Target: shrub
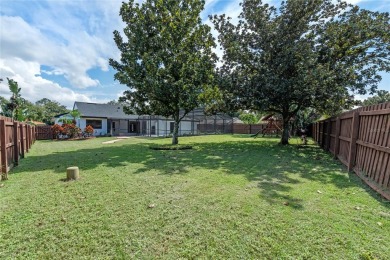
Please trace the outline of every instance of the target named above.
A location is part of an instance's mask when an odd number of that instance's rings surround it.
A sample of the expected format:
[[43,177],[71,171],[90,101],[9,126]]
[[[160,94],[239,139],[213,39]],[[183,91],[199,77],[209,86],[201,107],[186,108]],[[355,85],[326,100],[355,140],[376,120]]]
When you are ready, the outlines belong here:
[[51,129],[56,138],[58,138],[59,134],[63,134],[64,130],[65,129],[61,126],[57,124],[56,124],[52,126]]
[[92,135],[94,132],[94,128],[90,125],[89,125],[84,129],[84,133],[88,136],[92,136]]
[[74,124],[64,124],[63,126],[64,132],[63,130],[63,134],[65,134],[70,138],[74,138],[80,135],[81,133],[81,129]]

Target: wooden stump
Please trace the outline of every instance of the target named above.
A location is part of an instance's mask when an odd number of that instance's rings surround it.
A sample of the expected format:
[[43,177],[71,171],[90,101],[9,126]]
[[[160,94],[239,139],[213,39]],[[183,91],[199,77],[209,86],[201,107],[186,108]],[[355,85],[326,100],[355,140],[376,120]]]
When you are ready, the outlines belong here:
[[79,175],[79,168],[75,166],[71,167],[68,167],[67,170],[67,178],[68,182],[70,180],[78,180],[80,178]]

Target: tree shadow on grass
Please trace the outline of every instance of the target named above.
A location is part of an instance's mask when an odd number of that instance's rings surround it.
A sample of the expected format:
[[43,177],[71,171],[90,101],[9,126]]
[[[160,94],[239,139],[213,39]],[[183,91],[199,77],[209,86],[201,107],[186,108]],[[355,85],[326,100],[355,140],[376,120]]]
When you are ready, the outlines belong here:
[[29,156],[23,160],[21,165],[13,170],[14,174],[51,170],[57,173],[64,173],[67,167],[77,165],[82,171],[91,170],[100,167],[114,168],[123,171],[121,168],[132,164],[138,164],[137,169],[132,173],[141,174],[152,169],[162,175],[186,174],[191,170],[201,169],[210,171],[217,170],[222,173],[243,175],[260,190],[260,196],[271,204],[281,200],[286,201],[285,205],[297,209],[303,209],[302,200],[291,195],[291,191],[304,181],[308,180],[324,184],[332,184],[341,189],[357,185],[356,181],[351,183],[347,174],[340,174],[340,164],[316,146],[306,146],[302,148],[297,145],[285,146],[277,145],[277,138],[266,138],[257,141],[244,139],[235,141],[213,142],[191,144],[195,148],[191,150],[165,151],[151,150],[148,143],[134,144],[124,143],[120,145],[111,146],[109,145],[97,148],[82,148],[75,151],[57,152],[42,156]]

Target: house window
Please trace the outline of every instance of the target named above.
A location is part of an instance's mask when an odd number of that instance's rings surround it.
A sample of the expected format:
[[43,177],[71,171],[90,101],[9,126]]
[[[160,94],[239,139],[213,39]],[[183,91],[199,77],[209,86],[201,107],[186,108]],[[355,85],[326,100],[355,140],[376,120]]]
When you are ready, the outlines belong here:
[[88,120],[87,118],[86,122],[86,126],[90,125],[91,126],[95,129],[102,129],[102,120]]

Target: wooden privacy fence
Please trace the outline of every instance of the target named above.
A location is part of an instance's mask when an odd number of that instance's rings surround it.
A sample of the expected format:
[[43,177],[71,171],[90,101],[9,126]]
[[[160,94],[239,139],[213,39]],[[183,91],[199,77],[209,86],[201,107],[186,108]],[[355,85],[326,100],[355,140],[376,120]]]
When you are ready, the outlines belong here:
[[259,132],[266,128],[267,125],[265,124],[233,124],[233,134],[255,134]]
[[387,199],[390,200],[390,120],[390,102],[386,103],[359,108],[342,114],[336,118],[332,118],[318,122],[313,125],[313,139],[323,148],[329,151],[344,164],[347,166],[349,171],[353,171],[372,188],[378,192]]
[[36,140],[48,140],[55,139],[54,136],[54,134],[51,128],[51,126],[36,126],[35,130],[35,134]]
[[14,166],[18,165],[20,158],[24,158],[25,153],[28,152],[31,146],[35,140],[35,127],[30,125],[15,121],[10,118],[0,116],[0,164],[1,168],[0,173],[3,180],[7,179],[9,170]]

